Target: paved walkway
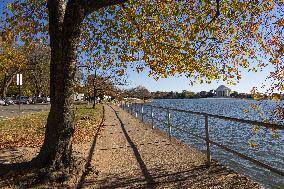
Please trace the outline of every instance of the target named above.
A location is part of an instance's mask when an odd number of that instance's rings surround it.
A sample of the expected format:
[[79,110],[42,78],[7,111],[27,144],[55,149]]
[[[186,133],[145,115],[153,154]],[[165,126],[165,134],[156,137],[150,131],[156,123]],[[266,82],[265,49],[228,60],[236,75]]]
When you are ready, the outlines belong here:
[[237,174],[214,162],[210,168],[206,167],[206,156],[200,152],[192,148],[182,144],[175,140],[169,140],[166,134],[156,129],[152,130],[150,127],[143,124],[138,120],[120,108],[115,106],[107,106],[106,104],[105,109],[106,121],[97,139],[93,145],[94,151],[91,162],[97,173],[86,173],[82,187],[85,188],[182,188],[258,188],[260,187],[248,178]]
[[44,111],[48,111],[50,107],[50,104],[31,104],[27,105],[25,104],[21,104],[20,111],[19,113],[19,107],[18,105],[14,105],[4,106],[0,105],[0,121],[15,117],[21,115],[28,114],[28,113]]

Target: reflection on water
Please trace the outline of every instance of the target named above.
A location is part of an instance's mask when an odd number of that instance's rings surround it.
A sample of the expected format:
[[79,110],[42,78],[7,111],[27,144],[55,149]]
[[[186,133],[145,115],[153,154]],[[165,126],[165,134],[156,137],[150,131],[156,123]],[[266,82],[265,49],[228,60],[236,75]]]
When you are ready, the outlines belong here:
[[[284,131],[278,131],[281,137],[279,140],[272,139],[273,133],[266,129],[257,129],[253,126],[214,118],[209,118],[210,139],[263,162],[271,166],[284,170]],[[154,100],[151,104],[153,105],[193,111],[202,112],[239,118],[254,120],[263,120],[263,117],[255,112],[244,113],[243,109],[248,109],[253,100],[227,99],[164,99],[162,100]],[[238,172],[247,175],[251,177],[268,188],[284,188],[284,179],[283,177],[261,168],[243,159],[237,157],[214,146],[212,146],[212,157],[227,165]],[[171,112],[171,123],[180,127],[185,128],[198,135],[205,136],[204,117],[181,112]],[[174,129],[173,130],[173,135],[188,144],[201,150],[206,150],[205,141],[198,139]],[[264,112],[264,116],[269,116],[269,110],[275,108],[275,103],[271,101],[267,101],[261,104],[261,108]],[[166,122],[167,118],[167,112],[164,110],[154,108],[154,117]],[[150,108],[146,106],[143,111],[146,114],[143,119],[150,122]],[[167,126],[155,120],[155,126],[163,130],[168,131]],[[252,142],[258,145],[255,148],[251,148],[248,144]],[[141,109],[140,106],[136,106],[136,111],[141,113]]]

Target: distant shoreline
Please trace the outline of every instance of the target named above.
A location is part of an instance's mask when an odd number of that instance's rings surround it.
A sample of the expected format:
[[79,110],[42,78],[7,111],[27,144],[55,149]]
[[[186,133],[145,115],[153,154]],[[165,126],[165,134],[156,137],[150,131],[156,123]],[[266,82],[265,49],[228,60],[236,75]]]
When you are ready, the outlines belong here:
[[[233,100],[231,99],[238,100],[245,100],[260,101],[275,101],[272,99],[265,99],[259,100],[251,98],[240,98],[226,97],[228,98],[224,97],[226,98],[222,97],[208,97],[206,98],[153,98],[152,100],[177,100],[181,99],[180,100],[190,99],[194,100],[201,99],[206,99],[210,100],[212,99],[217,100],[215,99],[224,100]],[[284,99],[279,99],[279,101],[284,101]]]
[[[174,100],[179,99],[222,99],[226,100],[224,99],[228,100],[232,99],[247,100],[255,100],[252,98],[241,98],[227,97],[207,97],[201,98],[201,97],[199,98],[153,98],[153,100],[158,99],[176,99]],[[266,99],[264,100],[268,100],[270,99]]]

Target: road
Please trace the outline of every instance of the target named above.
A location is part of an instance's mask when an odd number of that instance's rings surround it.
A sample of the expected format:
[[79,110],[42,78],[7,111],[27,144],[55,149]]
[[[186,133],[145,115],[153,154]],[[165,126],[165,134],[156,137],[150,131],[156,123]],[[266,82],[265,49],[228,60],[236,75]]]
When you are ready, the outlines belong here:
[[50,106],[50,104],[36,104],[22,105],[21,103],[21,108],[19,112],[19,106],[17,105],[4,106],[0,106],[0,120],[4,120],[9,118],[21,115],[33,112],[36,112],[49,110]]

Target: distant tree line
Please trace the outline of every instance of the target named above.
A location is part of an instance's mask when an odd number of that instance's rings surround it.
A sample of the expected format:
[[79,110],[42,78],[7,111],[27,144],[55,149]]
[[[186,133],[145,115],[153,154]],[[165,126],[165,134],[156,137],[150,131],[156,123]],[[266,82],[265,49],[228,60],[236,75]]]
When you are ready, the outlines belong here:
[[[123,97],[137,98],[146,100],[149,99],[187,99],[206,98],[210,98],[216,96],[214,90],[207,91],[195,92],[184,90],[181,92],[176,92],[172,91],[168,92],[164,91],[148,92],[150,91],[146,88],[142,86],[137,87],[125,90],[124,90],[120,93],[123,94]],[[237,91],[233,91],[230,95],[231,98],[250,99],[260,100],[261,99],[284,99],[284,95],[279,95],[281,94],[274,93],[270,96],[266,95],[267,94],[255,93],[238,93]]]
[[209,91],[210,92],[202,91],[197,93],[190,91],[184,90],[181,92],[175,92],[171,91],[169,92],[159,91],[153,92],[151,93],[152,97],[152,98],[157,99],[185,99],[200,98],[213,97],[214,93],[213,94],[213,90]]
[[143,86],[139,86],[132,88],[123,90],[122,92],[122,96],[125,98],[137,98],[142,100],[146,100],[152,98],[152,94],[151,93],[148,89]]

